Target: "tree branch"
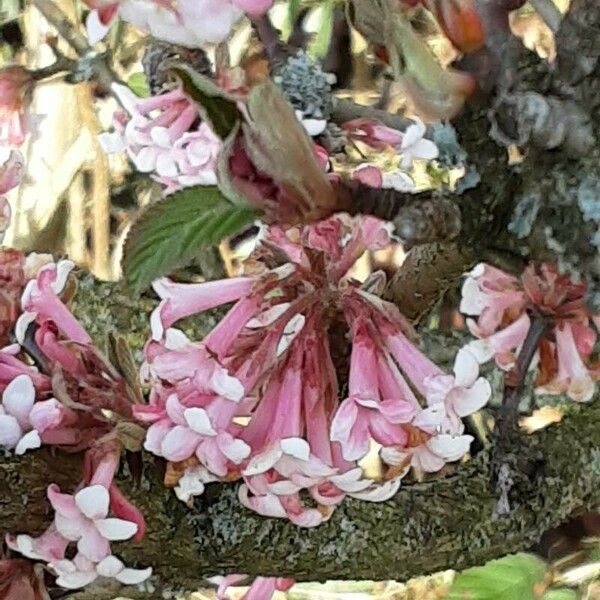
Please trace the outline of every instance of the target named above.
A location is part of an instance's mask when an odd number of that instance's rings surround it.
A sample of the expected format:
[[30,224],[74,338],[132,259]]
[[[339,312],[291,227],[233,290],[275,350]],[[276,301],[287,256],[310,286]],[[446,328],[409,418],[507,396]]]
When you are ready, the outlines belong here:
[[[512,552],[529,549],[547,530],[565,521],[574,511],[600,509],[600,402],[583,406],[575,406],[561,423],[531,436],[517,434],[511,451],[518,456],[543,456],[543,463],[528,477],[521,478],[510,491],[512,511],[499,520],[494,514],[495,492],[491,468],[493,448],[484,450],[447,477],[420,483],[406,483],[391,501],[376,504],[347,499],[334,513],[330,521],[314,529],[301,529],[286,521],[261,517],[245,509],[238,501],[235,484],[211,484],[190,510],[162,485],[162,462],[146,455],[144,473],[140,487],[123,475],[118,483],[146,516],[148,531],[142,543],[115,545],[115,552],[129,564],[155,568],[154,586],[195,589],[204,577],[241,571],[250,575],[291,576],[299,581],[335,579],[404,579],[449,568],[463,569]],[[66,491],[79,483],[81,457],[43,449],[18,457],[0,457],[0,532],[41,534],[52,515],[46,496],[46,486],[53,481]],[[75,312],[82,323],[95,322],[99,344],[106,331],[127,322],[131,328],[124,332],[137,353],[148,333],[148,314],[156,303],[146,298],[123,304],[123,295],[115,284],[97,283],[87,276],[81,280]],[[121,594],[112,588],[97,588],[85,599],[104,600]],[[197,331],[211,327],[215,320],[209,314],[193,324]]]
[[[450,476],[440,480],[405,485],[391,501],[375,504],[346,499],[328,522],[314,529],[301,529],[288,522],[261,517],[244,509],[237,499],[235,484],[211,485],[191,510],[175,499],[173,493],[163,487],[157,469],[147,462],[141,489],[135,489],[129,480],[120,483],[147,518],[148,530],[141,544],[124,544],[115,551],[129,564],[152,565],[155,571],[154,585],[190,589],[197,588],[203,578],[217,574],[244,572],[250,575],[290,576],[299,581],[335,579],[404,579],[450,568],[463,569],[509,553],[529,549],[549,529],[561,524],[575,511],[600,509],[600,434],[596,424],[600,416],[599,404],[577,408],[559,424],[532,436],[520,436],[513,450],[517,454],[540,454],[545,461],[532,476],[519,482],[511,490],[512,511],[500,520],[494,515],[495,492],[491,476],[489,451],[485,451]],[[64,489],[72,488],[78,478],[77,459],[40,450],[18,458],[0,459],[0,484],[6,492],[1,501],[0,531],[39,533],[51,517],[44,489],[54,479]],[[27,521],[23,519],[27,497]]]
[[79,58],[74,64],[76,70],[80,63],[85,62],[86,70],[91,69],[97,82],[105,92],[110,93],[112,84],[118,79],[107,62],[106,55],[97,54],[88,43],[85,37],[70,20],[64,12],[51,0],[31,0],[33,4],[66,42],[70,45]]
[[380,121],[385,125],[392,128],[403,131],[409,126],[413,124],[412,120],[401,115],[391,113],[385,110],[366,105],[357,104],[351,101],[339,98],[335,98],[333,109],[332,120],[336,123],[340,125],[348,121],[359,118],[366,118]]
[[75,51],[79,56],[86,55],[91,49],[85,37],[78,31],[74,25],[61,9],[51,0],[32,0],[32,4],[39,10],[46,19],[57,31],[60,35]]

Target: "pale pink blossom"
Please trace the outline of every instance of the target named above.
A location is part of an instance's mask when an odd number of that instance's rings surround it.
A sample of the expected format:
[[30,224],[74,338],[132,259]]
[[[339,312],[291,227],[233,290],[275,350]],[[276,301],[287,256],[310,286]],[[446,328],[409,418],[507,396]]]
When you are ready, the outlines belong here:
[[136,585],[145,581],[152,575],[152,568],[140,569],[126,568],[122,561],[113,555],[109,555],[97,562],[91,560],[81,553],[77,553],[73,559],[65,559],[54,562],[50,565],[57,575],[56,584],[67,589],[77,589],[89,585],[99,577],[111,578],[125,585]]
[[[40,431],[34,428],[31,422],[31,415],[35,405],[35,389],[31,380],[27,375],[19,375],[8,384],[2,395],[2,403],[0,407],[0,446],[13,450],[18,455],[41,446]],[[42,407],[38,407],[36,420],[38,425],[47,426],[47,412]],[[49,408],[52,413],[53,408]]]
[[468,276],[463,286],[461,311],[478,318],[466,320],[470,330],[478,338],[466,346],[481,365],[493,358],[499,367],[508,371],[514,368],[519,352],[527,337],[533,319],[544,318],[547,328],[538,345],[537,357],[531,365],[538,370],[536,385],[539,392],[554,394],[566,393],[573,401],[588,402],[594,395],[597,370],[590,357],[597,338],[597,316],[589,313],[584,302],[586,283],[572,281],[569,275],[561,275],[555,265],[545,264],[528,266],[519,279],[489,265],[479,264]]
[[[131,538],[138,531],[138,525],[131,521],[108,516],[109,508],[113,508],[115,496],[103,485],[95,484],[82,488],[73,495],[61,493],[57,485],[51,484],[47,491],[50,502],[55,512],[54,522],[38,539],[24,534],[6,536],[6,542],[11,549],[31,559],[48,563],[48,567],[57,575],[56,585],[69,589],[75,589],[86,586],[99,577],[113,578],[123,584],[130,585],[141,583],[151,575],[152,569],[134,569],[126,567],[120,560],[111,553],[110,541],[119,541]],[[71,543],[76,543],[77,552],[71,560],[66,558],[67,549]]]
[[32,560],[48,562],[52,562],[60,560],[64,558],[69,541],[59,533],[53,523],[43,534],[36,538],[26,534],[10,535],[6,535],[6,542],[8,547],[13,550]]
[[274,0],[86,0],[86,4],[92,9],[86,22],[89,42],[95,43],[105,36],[117,14],[122,19],[139,28],[149,32],[152,36],[175,44],[191,47],[199,47],[206,43],[218,43],[226,38],[237,21],[246,13],[251,16],[261,16],[271,7]]
[[145,99],[138,98],[129,88],[115,83],[113,89],[130,115],[119,114],[115,120],[116,132],[101,134],[99,139],[106,152],[126,151],[138,171],[152,174],[153,178],[165,187],[164,193],[168,194],[183,188],[196,185],[216,185],[216,160],[221,147],[221,142],[206,123],[201,120],[196,106],[178,89]]
[[59,298],[59,294],[64,290],[70,273],[75,266],[73,262],[68,260],[62,260],[55,263],[50,263],[42,266],[34,279],[30,280],[24,290],[21,302],[24,313],[19,318],[15,327],[17,340],[22,343],[28,325],[34,321],[41,323],[48,320],[52,321],[64,335],[76,342],[82,344],[88,344],[92,341],[87,333],[74,317],[68,308]]
[[110,541],[119,540],[126,540],[134,536],[138,528],[136,523],[121,519],[108,517],[110,498],[108,489],[101,485],[93,485],[82,489],[74,495],[60,493],[59,487],[53,484],[48,489],[48,497],[55,512],[55,527],[62,536],[70,541],[77,542],[78,551],[86,558],[91,561],[98,562],[110,555]]

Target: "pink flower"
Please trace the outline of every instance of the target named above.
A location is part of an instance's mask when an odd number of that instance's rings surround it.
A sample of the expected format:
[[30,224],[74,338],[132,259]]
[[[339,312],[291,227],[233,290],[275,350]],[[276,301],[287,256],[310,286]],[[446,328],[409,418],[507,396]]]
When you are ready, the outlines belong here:
[[6,540],[7,546],[14,551],[20,553],[30,559],[37,561],[51,562],[63,559],[68,545],[69,541],[60,534],[53,523],[42,535],[36,538],[26,534],[12,535],[7,535]]
[[589,401],[593,396],[595,389],[596,367],[590,363],[590,356],[597,337],[596,316],[588,313],[584,301],[586,284],[573,282],[568,275],[560,275],[555,266],[549,264],[531,265],[525,270],[520,278],[513,277],[496,268],[481,264],[477,266],[467,278],[463,286],[461,311],[477,317],[477,321],[468,318],[467,323],[472,333],[478,338],[467,346],[480,364],[494,358],[499,367],[510,371],[515,365],[518,353],[528,334],[532,319],[541,316],[548,322],[548,328],[538,347],[538,376],[536,382],[539,392],[556,394],[565,393],[572,399],[579,402]]
[[152,575],[152,568],[142,569],[136,569],[125,567],[121,560],[111,554],[98,562],[91,561],[79,552],[72,560],[66,559],[54,562],[51,566],[57,575],[56,584],[67,589],[77,589],[90,584],[99,577],[112,578],[125,585],[136,585],[145,581]]
[[24,313],[18,319],[15,329],[17,340],[21,343],[28,325],[33,321],[40,323],[49,320],[53,322],[61,332],[75,342],[82,344],[89,344],[92,340],[58,296],[65,288],[69,274],[74,267],[74,262],[67,260],[63,260],[56,263],[46,264],[40,268],[35,279],[29,281],[23,293],[21,302]]
[[[139,527],[136,523],[118,518],[108,517],[109,507],[114,501],[114,497],[105,486],[97,484],[82,488],[74,495],[60,493],[59,487],[53,484],[48,489],[48,497],[55,511],[54,523],[37,539],[27,535],[6,536],[7,546],[33,560],[48,562],[49,567],[57,574],[57,585],[69,589],[75,589],[89,584],[99,577],[113,578],[127,586],[140,583],[151,575],[152,569],[133,569],[125,567],[122,562],[110,553],[110,541],[125,540],[133,536]],[[77,543],[77,552],[72,560],[65,557],[68,546],[73,542]]]
[[360,459],[368,453],[371,438],[384,446],[395,445],[406,445],[407,434],[401,425],[411,422],[417,408],[411,401],[400,396],[400,390],[396,390],[396,397],[387,396],[390,390],[382,380],[390,375],[379,370],[389,368],[384,355],[378,356],[378,350],[373,340],[369,336],[366,323],[357,320],[354,325],[349,383],[349,396],[340,406],[334,418],[331,429],[331,439],[341,444],[344,458],[350,461]]
[[140,99],[127,87],[115,84],[114,90],[130,114],[129,118],[122,114],[116,121],[117,132],[101,134],[100,140],[106,152],[119,152],[125,150],[138,170],[144,173],[151,173],[154,179],[165,186],[164,194],[168,194],[183,188],[196,185],[216,185],[216,160],[221,147],[221,142],[206,123],[199,120],[198,110],[179,89],[146,99]]
[[[229,480],[243,478],[238,497],[244,505],[266,516],[285,518],[300,526],[313,527],[327,520],[346,495],[372,501],[386,500],[397,491],[403,472],[378,482],[366,478],[356,461],[363,457],[373,439],[382,446],[412,452],[416,429],[423,449],[428,442],[442,464],[462,458],[472,438],[463,434],[461,418],[481,408],[489,397],[489,384],[478,377],[478,364],[469,354],[461,353],[453,376],[448,376],[425,357],[404,334],[411,330],[394,306],[362,290],[359,283],[348,278],[348,271],[367,249],[382,249],[390,242],[389,226],[373,217],[351,219],[340,214],[311,226],[286,229],[268,228],[248,264],[254,274],[225,281],[187,285],[161,280],[154,285],[162,301],[151,317],[153,338],[146,346],[144,371],[151,385],[150,405],[134,409],[138,419],[152,424],[146,434],[145,449],[174,462],[196,455],[201,467],[191,470],[178,493],[187,502],[214,478]],[[177,320],[232,300],[235,306],[202,342],[192,342],[173,327]],[[349,397],[339,404],[337,375],[329,339],[333,334],[343,336],[350,329],[352,341]],[[318,505],[306,505],[302,493],[309,493]]]
[[11,66],[0,70],[0,145],[19,146],[24,142],[26,135],[24,108],[24,99],[33,81],[31,74],[28,70],[20,66]]
[[295,583],[294,579],[284,578],[273,578],[257,577],[241,600],[271,600],[276,591],[288,591]]
[[[15,450],[15,454],[22,455],[28,450],[41,447],[40,433],[56,422],[59,410],[55,399],[35,404],[35,389],[32,380],[26,373],[18,376],[9,383],[2,394],[2,403],[0,407],[0,446]],[[36,424],[40,429],[35,428]],[[31,421],[35,421],[35,426]]]
[[179,45],[191,47],[199,47],[206,43],[217,43],[223,41],[229,34],[233,26],[245,12],[252,16],[261,16],[271,7],[274,0],[85,0],[92,10],[86,22],[90,43],[95,43],[105,36],[117,14],[124,20],[148,32],[154,37]]
[[526,300],[524,292],[520,286],[518,279],[494,267],[481,263],[474,268],[466,279],[463,285],[460,309],[465,314],[478,316],[477,325],[471,319],[468,323],[473,334],[480,336],[487,336],[496,331],[502,322],[510,318],[511,313],[515,314],[522,313]]
[[135,523],[121,519],[108,517],[110,497],[107,488],[101,485],[93,485],[82,489],[74,495],[62,494],[57,486],[53,484],[48,489],[48,497],[52,506],[56,512],[54,521],[57,530],[65,539],[77,542],[78,551],[90,561],[98,562],[110,555],[110,541],[130,539],[139,529]]

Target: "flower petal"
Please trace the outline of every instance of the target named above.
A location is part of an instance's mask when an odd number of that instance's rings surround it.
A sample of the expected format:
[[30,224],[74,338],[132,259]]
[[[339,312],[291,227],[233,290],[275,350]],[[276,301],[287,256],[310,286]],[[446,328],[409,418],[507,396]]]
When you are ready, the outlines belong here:
[[137,531],[138,527],[136,523],[122,519],[114,518],[107,518],[94,521],[96,527],[102,536],[111,541],[120,541],[130,539]]
[[41,445],[41,441],[38,430],[32,430],[24,435],[17,444],[15,448],[15,455],[23,455],[27,450],[39,448]]
[[93,485],[82,489],[74,496],[76,505],[87,518],[92,519],[100,519],[107,516],[109,507],[109,493],[106,487],[99,485]]
[[126,585],[137,585],[143,582],[149,578],[152,574],[152,568],[150,567],[143,569],[136,569],[125,567],[119,574],[115,576],[115,579]]

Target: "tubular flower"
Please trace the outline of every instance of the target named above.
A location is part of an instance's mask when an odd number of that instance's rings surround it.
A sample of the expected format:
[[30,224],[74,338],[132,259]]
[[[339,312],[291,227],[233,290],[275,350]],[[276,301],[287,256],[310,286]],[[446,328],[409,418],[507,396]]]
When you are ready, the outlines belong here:
[[107,153],[126,151],[136,168],[142,173],[151,173],[153,178],[165,187],[164,193],[168,194],[183,188],[196,185],[216,185],[216,160],[221,147],[220,141],[205,122],[201,121],[197,108],[179,89],[141,100],[125,86],[115,84],[113,88],[130,114],[119,113],[115,120],[116,133],[102,133],[99,140]]
[[481,364],[493,358],[501,369],[509,370],[514,367],[518,353],[528,334],[533,318],[543,318],[549,325],[538,347],[538,375],[536,381],[538,391],[550,394],[566,393],[571,399],[580,402],[587,402],[593,397],[598,371],[597,365],[591,362],[591,354],[597,338],[598,317],[589,313],[584,302],[586,284],[573,282],[568,275],[561,275],[553,264],[545,264],[528,266],[519,279],[489,265],[479,264],[464,281],[460,311],[478,318],[466,320],[470,331],[477,339],[466,346]]
[[[135,416],[151,425],[146,434],[145,449],[174,462],[197,461],[182,478],[178,493],[186,502],[209,481],[243,479],[239,492],[240,502],[261,514],[288,519],[301,526],[311,527],[325,521],[346,495],[379,502],[393,495],[410,463],[433,471],[464,456],[472,438],[463,434],[462,417],[484,406],[490,396],[489,384],[478,377],[477,361],[466,351],[458,357],[454,375],[447,375],[427,359],[408,338],[410,328],[394,306],[361,289],[360,284],[348,277],[348,270],[367,249],[381,249],[390,242],[388,226],[376,219],[336,216],[317,224],[284,231],[271,226],[246,265],[247,276],[222,281],[187,285],[160,280],[153,285],[162,300],[151,318],[152,339],[146,344],[143,374],[151,383],[150,405],[134,407]],[[181,318],[230,302],[236,302],[227,315],[202,342],[192,342],[172,326]],[[405,452],[404,469],[392,468],[383,482],[365,478],[357,462],[367,454],[372,440],[395,453]],[[339,403],[337,369],[332,349],[340,345],[347,330],[352,340],[348,397]],[[300,495],[306,491],[315,503],[307,506]]]
[[[83,487],[74,495],[60,493],[59,487],[53,484],[48,489],[47,494],[55,513],[54,522],[46,532],[36,539],[27,535],[7,536],[7,543],[10,548],[32,559],[45,561],[57,576],[56,585],[69,589],[75,589],[88,585],[100,576],[114,579],[128,585],[141,583],[151,575],[153,569],[137,569],[127,568],[118,558],[111,554],[110,542],[126,540],[132,537],[138,530],[138,525],[134,522],[115,517],[108,517],[111,506],[111,496],[107,488],[99,484]],[[71,560],[66,558],[67,547],[76,542],[77,552]]]
[[0,146],[19,146],[25,141],[26,133],[26,120],[24,110],[26,96],[33,82],[33,78],[28,70],[20,66],[10,66],[0,70]]
[[104,37],[117,15],[133,25],[149,32],[153,37],[183,46],[198,47],[205,43],[217,43],[223,41],[229,34],[234,24],[246,13],[251,16],[260,16],[270,9],[274,0],[85,0],[86,4],[92,9],[86,22],[89,41],[95,43]]
[[[0,349],[0,446],[19,454],[42,445],[54,445],[74,452],[85,450],[82,484],[73,495],[62,494],[54,483],[48,487],[48,497],[55,512],[54,522],[38,539],[27,535],[9,535],[6,540],[10,548],[34,560],[47,562],[56,575],[58,585],[68,588],[82,587],[98,577],[112,577],[125,584],[139,583],[150,575],[151,570],[130,569],[110,553],[110,541],[133,538],[137,542],[144,536],[145,526],[141,512],[126,499],[114,482],[122,447],[120,427],[124,428],[130,445],[140,427],[132,421],[132,395],[127,383],[94,347],[91,339],[58,295],[65,290],[73,264],[69,261],[52,262],[50,256],[33,254],[26,257],[17,255],[12,276],[15,292],[22,290],[21,305],[24,311],[15,323],[15,334],[19,342],[24,344],[44,373],[20,360],[21,347],[16,344]],[[64,554],[72,543],[77,545],[77,553]]]

